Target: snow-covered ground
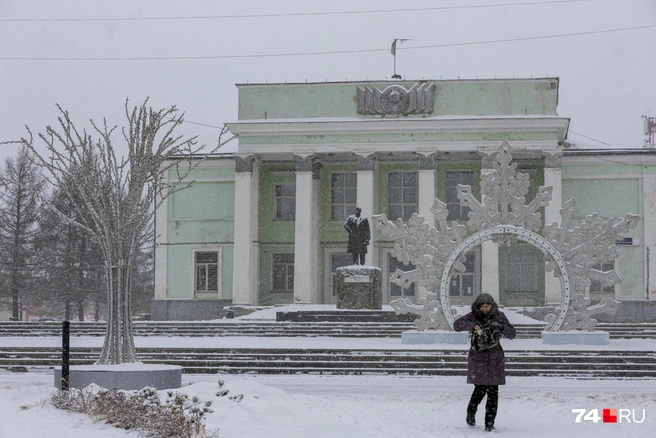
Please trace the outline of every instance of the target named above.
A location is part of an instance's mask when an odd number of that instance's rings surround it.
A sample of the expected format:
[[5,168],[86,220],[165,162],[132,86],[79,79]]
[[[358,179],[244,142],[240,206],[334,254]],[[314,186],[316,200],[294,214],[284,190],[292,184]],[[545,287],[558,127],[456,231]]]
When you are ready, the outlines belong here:
[[[356,438],[419,437],[442,438],[487,436],[480,425],[472,429],[464,424],[465,409],[472,387],[461,377],[351,376],[313,376],[309,375],[273,376],[184,375],[182,392],[197,395],[203,400],[211,400],[213,411],[205,421],[209,429],[219,429],[221,438],[281,437],[292,438]],[[510,438],[549,437],[653,437],[656,424],[656,380],[606,380],[600,381],[547,378],[508,378],[508,384],[500,389],[500,406],[496,424],[502,436]],[[101,423],[95,423],[85,416],[57,410],[46,403],[52,388],[53,378],[50,373],[15,374],[2,372],[0,378],[0,437],[55,438],[108,438],[137,436]],[[631,422],[611,423],[584,421],[577,424],[572,409],[605,409],[633,409],[638,421],[645,419],[640,423]],[[229,391],[227,396],[217,397],[219,379],[226,381],[222,388]],[[243,394],[241,402],[232,401],[229,396]],[[482,423],[483,405],[476,420]]]
[[[463,377],[426,377],[379,375],[345,376],[293,375],[183,375],[183,387],[179,391],[198,396],[204,401],[212,401],[212,412],[205,421],[208,429],[219,429],[221,438],[364,438],[421,437],[440,438],[489,436],[482,428],[484,405],[479,408],[478,426],[472,429],[465,425],[465,408],[472,390]],[[584,380],[538,377],[508,377],[507,385],[500,388],[499,412],[496,423],[500,436],[511,438],[556,437],[656,437],[656,380]],[[108,438],[138,436],[100,423],[95,423],[86,416],[57,410],[46,402],[54,389],[52,372],[12,373],[0,370],[0,437],[55,438]],[[202,338],[136,337],[136,347],[207,347],[308,348],[425,349],[442,348],[437,345],[408,345],[395,338],[358,339],[340,338],[277,338],[231,337]],[[613,340],[609,346],[543,346],[540,340],[502,340],[505,350],[563,349],[656,351],[656,340]],[[593,410],[616,409],[619,414],[630,413],[616,423],[582,421],[578,423],[572,409]],[[61,339],[54,337],[28,338],[6,338],[0,338],[0,346],[61,346]],[[70,346],[102,346],[102,337],[73,337]],[[275,313],[267,308],[248,317],[263,320],[275,318]],[[524,316],[504,310],[513,323],[527,323]],[[218,396],[220,379],[225,382],[221,390],[228,390],[228,396]],[[242,394],[244,398],[237,402],[229,397]]]

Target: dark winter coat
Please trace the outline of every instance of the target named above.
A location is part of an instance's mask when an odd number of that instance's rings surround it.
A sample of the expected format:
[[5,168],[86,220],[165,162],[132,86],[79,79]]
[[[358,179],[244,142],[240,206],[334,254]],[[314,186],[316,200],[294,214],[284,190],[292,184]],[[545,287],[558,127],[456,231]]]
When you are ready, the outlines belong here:
[[348,233],[348,246],[347,251],[348,253],[367,254],[367,245],[369,245],[370,237],[370,229],[368,219],[363,214],[359,218],[354,215],[350,215],[344,223],[344,227]]
[[[513,326],[502,312],[500,312],[497,305],[489,294],[481,294],[471,306],[473,311],[454,321],[454,330],[474,332],[474,326],[477,325],[483,329],[490,330],[492,337],[496,339],[496,345],[489,349],[482,351],[476,351],[473,345],[469,352],[467,383],[478,385],[505,385],[505,357],[504,352],[498,340],[502,335],[509,339],[515,338],[516,332]],[[488,303],[493,306],[487,316],[480,311],[480,304]]]

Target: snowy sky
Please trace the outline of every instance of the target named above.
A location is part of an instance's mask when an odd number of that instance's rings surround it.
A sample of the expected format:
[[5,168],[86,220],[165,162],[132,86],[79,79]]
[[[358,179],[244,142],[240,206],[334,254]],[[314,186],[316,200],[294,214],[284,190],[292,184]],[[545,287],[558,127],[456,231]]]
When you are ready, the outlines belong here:
[[[554,76],[561,77],[559,115],[571,118],[569,141],[606,147],[580,135],[587,136],[619,149],[641,147],[644,138],[641,114],[656,114],[656,87],[652,84],[656,63],[652,45],[656,34],[656,0],[407,0],[403,2],[392,0],[288,0],[282,1],[244,0],[204,1],[141,0],[92,1],[0,0],[0,82],[1,92],[0,141],[16,139],[25,133],[23,125],[27,124],[36,132],[57,121],[56,103],[69,110],[76,121],[107,118],[111,125],[124,123],[123,105],[127,97],[135,104],[147,97],[156,108],[175,104],[186,113],[185,133],[200,136],[201,142],[213,146],[223,123],[237,120],[237,90],[234,83],[353,81],[391,78],[394,62],[389,50],[393,38],[412,39],[398,46],[397,72],[409,80],[428,79],[539,77]],[[16,146],[1,146],[0,159],[15,155]]]

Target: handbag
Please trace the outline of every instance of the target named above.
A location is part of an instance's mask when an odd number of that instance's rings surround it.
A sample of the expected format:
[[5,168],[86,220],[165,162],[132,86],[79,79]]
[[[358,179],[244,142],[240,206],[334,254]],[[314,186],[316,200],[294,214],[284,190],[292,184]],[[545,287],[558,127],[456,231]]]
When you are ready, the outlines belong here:
[[471,350],[478,352],[489,350],[495,347],[499,344],[499,336],[498,331],[494,331],[489,327],[485,326],[478,330],[474,330],[471,337]]

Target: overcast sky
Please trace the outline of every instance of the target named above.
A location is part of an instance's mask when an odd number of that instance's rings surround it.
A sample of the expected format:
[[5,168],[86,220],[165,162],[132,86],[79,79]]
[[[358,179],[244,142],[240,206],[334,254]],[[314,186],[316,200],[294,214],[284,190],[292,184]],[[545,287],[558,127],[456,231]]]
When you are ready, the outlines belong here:
[[[0,0],[0,141],[16,139],[25,134],[24,124],[36,132],[57,121],[57,102],[84,126],[88,119],[100,120],[105,116],[111,124],[125,124],[124,103],[127,97],[136,105],[148,96],[153,107],[176,105],[186,112],[186,121],[215,126],[237,120],[237,83],[349,81],[387,79],[393,74],[393,58],[388,50],[394,38],[412,39],[398,46],[397,72],[409,80],[424,79],[560,77],[559,115],[571,118],[569,142],[613,148],[641,148],[644,141],[641,114],[656,114],[656,0],[598,0],[580,1],[518,0],[321,0],[229,0],[215,1],[185,0],[83,0]],[[183,131],[212,146],[216,142],[219,129],[188,123]],[[0,159],[15,155],[17,147],[0,145]],[[309,54],[352,51],[356,53]]]

